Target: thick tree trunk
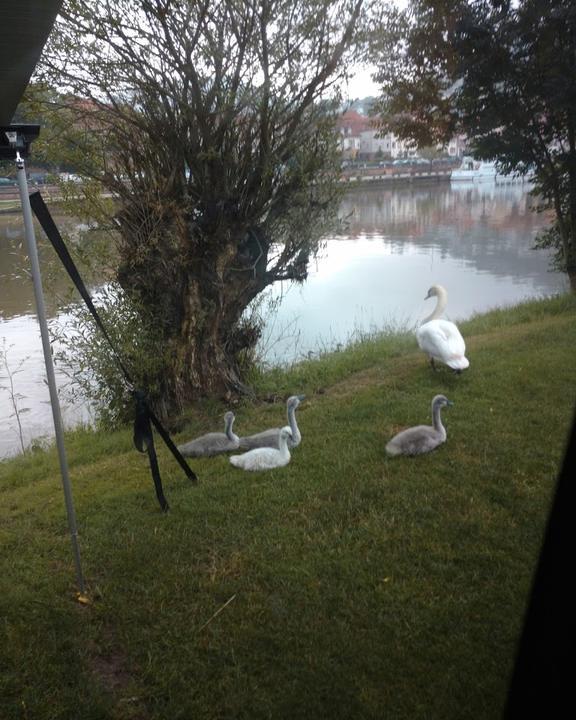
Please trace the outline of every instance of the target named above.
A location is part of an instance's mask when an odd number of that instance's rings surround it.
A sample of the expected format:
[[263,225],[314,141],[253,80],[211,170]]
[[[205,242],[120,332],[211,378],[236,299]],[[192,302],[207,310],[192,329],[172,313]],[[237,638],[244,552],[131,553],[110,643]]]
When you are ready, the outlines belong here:
[[[179,413],[198,398],[209,396],[230,399],[233,395],[250,394],[250,389],[242,383],[240,361],[242,353],[254,347],[259,337],[258,329],[241,320],[249,302],[271,282],[266,276],[267,244],[255,231],[247,234],[241,227],[221,224],[209,233],[205,231],[199,236],[192,235],[186,223],[169,220],[158,232],[158,243],[149,240],[146,244],[126,233],[129,241],[123,249],[123,261],[117,277],[124,289],[152,312],[150,327],[164,362],[161,375],[156,378],[157,391],[151,399],[156,410],[162,418]],[[138,225],[132,218],[126,225],[127,229]]]
[[182,298],[181,319],[179,330],[168,341],[170,346],[163,386],[163,414],[179,413],[188,405],[201,397],[212,396],[226,399],[243,394],[251,394],[251,390],[242,382],[239,355],[255,346],[259,336],[259,330],[241,321],[242,315],[251,299],[256,296],[261,284],[254,277],[251,283],[226,281],[222,278],[231,275],[224,270],[222,261],[219,281],[215,282],[213,265],[205,276],[187,278],[187,289]]
[[[569,228],[569,230],[562,239],[563,241],[563,247],[564,265],[566,273],[567,273],[572,293],[576,293],[576,221],[573,225],[570,220],[567,224]],[[576,183],[574,187],[576,197]]]

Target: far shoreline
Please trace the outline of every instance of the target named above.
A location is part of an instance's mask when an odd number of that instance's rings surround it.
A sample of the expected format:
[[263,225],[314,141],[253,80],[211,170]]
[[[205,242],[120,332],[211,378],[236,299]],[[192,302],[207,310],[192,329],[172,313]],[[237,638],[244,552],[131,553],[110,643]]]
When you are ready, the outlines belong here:
[[[409,173],[389,174],[385,173],[371,174],[358,173],[354,175],[342,176],[340,182],[351,190],[364,189],[368,187],[383,186],[394,188],[415,184],[450,183],[449,173]],[[18,193],[14,193],[13,197],[9,197],[4,200],[0,199],[0,215],[18,214],[22,211]],[[55,198],[53,193],[58,190],[57,186],[48,185],[34,188],[39,191],[43,191],[48,195],[47,199],[52,203],[59,203],[65,201],[61,196]],[[1,193],[0,198],[4,197],[13,193]]]

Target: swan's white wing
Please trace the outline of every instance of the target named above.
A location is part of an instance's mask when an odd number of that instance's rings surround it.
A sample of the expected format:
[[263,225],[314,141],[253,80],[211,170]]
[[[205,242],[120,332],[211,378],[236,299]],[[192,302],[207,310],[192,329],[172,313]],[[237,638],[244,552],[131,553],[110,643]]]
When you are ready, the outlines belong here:
[[418,328],[416,335],[419,347],[431,357],[443,362],[453,369],[465,369],[470,365],[465,356],[465,342],[460,332],[455,324],[449,321],[439,319],[430,321]]

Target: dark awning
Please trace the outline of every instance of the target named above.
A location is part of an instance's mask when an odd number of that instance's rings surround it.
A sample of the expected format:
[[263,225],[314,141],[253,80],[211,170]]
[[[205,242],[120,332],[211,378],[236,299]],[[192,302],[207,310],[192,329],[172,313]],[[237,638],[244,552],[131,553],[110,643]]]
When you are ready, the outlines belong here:
[[40,56],[63,0],[1,0],[0,5],[0,127],[10,123]]

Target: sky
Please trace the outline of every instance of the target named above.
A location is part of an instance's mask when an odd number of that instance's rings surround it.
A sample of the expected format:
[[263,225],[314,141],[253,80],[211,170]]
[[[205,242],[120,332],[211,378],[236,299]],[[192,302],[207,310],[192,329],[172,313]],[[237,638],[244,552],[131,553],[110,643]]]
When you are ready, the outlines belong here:
[[363,98],[369,96],[379,96],[379,86],[371,80],[371,74],[375,70],[367,67],[365,68],[360,68],[349,81],[344,91],[350,99],[359,98]]
[[[363,68],[359,68],[352,78],[349,82],[347,92],[344,93],[348,95],[349,99],[362,98],[370,96],[379,96],[379,86],[371,80],[371,75],[375,70],[375,68],[367,66]],[[391,0],[391,4],[395,5],[402,10],[406,8],[408,0]]]

